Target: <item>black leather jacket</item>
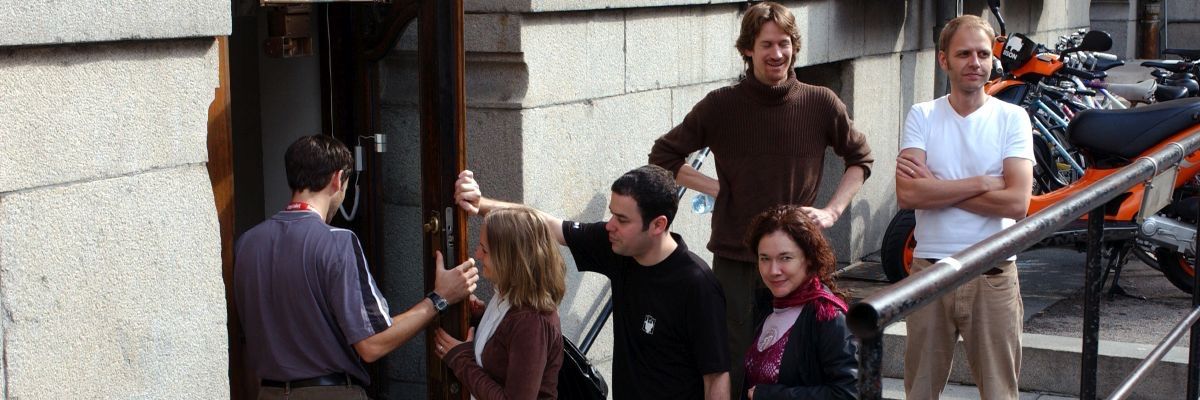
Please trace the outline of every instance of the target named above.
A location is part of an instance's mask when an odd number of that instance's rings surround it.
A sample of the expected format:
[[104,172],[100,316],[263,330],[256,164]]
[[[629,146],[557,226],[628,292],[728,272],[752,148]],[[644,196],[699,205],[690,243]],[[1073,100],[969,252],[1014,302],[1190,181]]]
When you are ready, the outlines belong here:
[[[855,343],[846,325],[845,315],[839,312],[836,318],[823,322],[816,321],[816,307],[805,307],[792,327],[782,358],[777,384],[758,385],[755,389],[754,400],[792,399],[858,399],[856,384],[858,374]],[[759,323],[754,338],[760,334],[766,314],[756,319]],[[742,398],[745,399],[749,386],[742,389]]]

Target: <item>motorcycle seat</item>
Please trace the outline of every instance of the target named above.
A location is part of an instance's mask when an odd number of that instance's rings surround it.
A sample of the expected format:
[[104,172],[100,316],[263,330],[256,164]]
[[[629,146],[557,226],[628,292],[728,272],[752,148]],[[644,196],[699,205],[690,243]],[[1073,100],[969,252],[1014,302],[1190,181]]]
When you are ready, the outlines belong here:
[[1093,65],[1093,70],[1098,71],[1105,71],[1120,66],[1124,66],[1125,62],[1121,60],[1113,60],[1097,59]]
[[1192,65],[1186,62],[1177,60],[1162,60],[1160,61],[1146,61],[1141,63],[1141,66],[1157,68],[1173,72],[1185,72],[1191,69]]
[[1070,123],[1067,130],[1069,139],[1075,145],[1086,150],[1095,157],[1116,156],[1126,159],[1132,159],[1153,146],[1189,127],[1200,123],[1200,98],[1187,98],[1140,107],[1118,110],[1106,110],[1094,109],[1081,111]]

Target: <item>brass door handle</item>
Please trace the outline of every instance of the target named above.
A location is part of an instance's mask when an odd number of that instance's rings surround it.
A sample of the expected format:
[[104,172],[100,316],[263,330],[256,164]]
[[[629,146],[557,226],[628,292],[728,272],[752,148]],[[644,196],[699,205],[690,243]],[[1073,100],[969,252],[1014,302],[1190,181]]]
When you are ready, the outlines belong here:
[[423,228],[425,232],[430,234],[439,232],[440,226],[440,220],[438,212],[434,211],[429,218],[428,222],[424,223]]

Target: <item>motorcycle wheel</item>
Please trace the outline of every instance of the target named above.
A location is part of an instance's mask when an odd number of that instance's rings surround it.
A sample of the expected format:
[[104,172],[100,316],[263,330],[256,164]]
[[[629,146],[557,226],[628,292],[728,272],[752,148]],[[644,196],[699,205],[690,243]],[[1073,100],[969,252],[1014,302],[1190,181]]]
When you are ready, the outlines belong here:
[[913,210],[902,209],[898,211],[889,224],[884,234],[881,249],[881,259],[882,269],[890,282],[896,282],[906,277],[910,274],[911,263],[913,258],[913,252],[916,246],[916,241],[914,236],[915,224],[915,214]]
[[1170,248],[1160,247],[1155,250],[1155,255],[1161,270],[1165,277],[1176,287],[1185,292],[1191,294],[1194,288],[1195,257],[1186,255],[1178,252]]

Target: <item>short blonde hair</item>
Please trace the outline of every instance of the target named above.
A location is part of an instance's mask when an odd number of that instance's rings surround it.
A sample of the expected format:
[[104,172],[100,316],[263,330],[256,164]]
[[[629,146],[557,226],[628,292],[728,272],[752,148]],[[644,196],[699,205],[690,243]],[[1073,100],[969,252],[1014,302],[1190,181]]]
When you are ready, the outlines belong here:
[[[793,15],[788,8],[777,3],[767,1],[751,6],[746,12],[742,19],[740,33],[735,43],[735,47],[741,52],[753,49],[754,42],[764,26],[768,22],[773,22],[791,38],[793,50],[792,58],[789,62],[789,67],[794,64],[800,48],[800,34]],[[748,70],[752,68],[752,58],[741,54]]]
[[547,226],[545,218],[537,211],[524,206],[493,210],[486,215],[483,228],[487,234],[487,247],[494,271],[495,286],[515,308],[531,308],[543,312],[555,311],[565,294],[565,265],[552,232]]
[[990,37],[995,37],[995,32],[991,25],[984,19],[975,15],[968,14],[956,18],[948,22],[939,35],[938,46],[938,50],[942,52],[947,52],[950,42],[959,29],[966,27],[978,28],[982,30]]

